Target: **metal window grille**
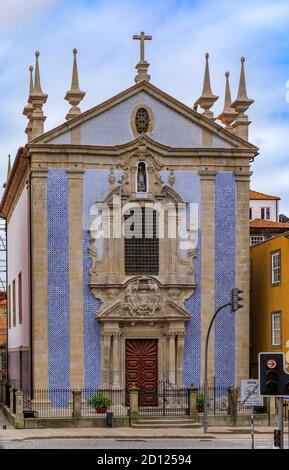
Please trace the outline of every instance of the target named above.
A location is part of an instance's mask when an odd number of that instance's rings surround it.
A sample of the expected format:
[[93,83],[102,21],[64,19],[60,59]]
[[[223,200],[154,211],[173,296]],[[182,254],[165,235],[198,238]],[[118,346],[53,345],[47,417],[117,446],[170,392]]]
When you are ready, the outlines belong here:
[[[158,217],[156,211],[149,208],[141,208],[141,211],[136,211],[132,210],[125,214],[125,271],[127,275],[147,274],[158,275],[159,269],[159,242],[157,226]],[[132,217],[132,224],[129,223],[129,218]]]
[[143,108],[139,108],[136,113],[135,122],[136,128],[138,133],[145,133],[148,131],[149,123],[149,116],[147,111]]

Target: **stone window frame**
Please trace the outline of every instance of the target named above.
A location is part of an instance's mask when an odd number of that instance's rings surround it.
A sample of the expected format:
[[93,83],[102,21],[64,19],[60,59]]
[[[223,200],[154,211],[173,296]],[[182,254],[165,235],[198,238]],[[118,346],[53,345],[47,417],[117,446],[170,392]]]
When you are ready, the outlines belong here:
[[137,112],[140,108],[144,108],[147,112],[149,117],[149,124],[147,132],[145,134],[149,136],[150,135],[151,135],[154,129],[155,125],[155,120],[154,115],[152,110],[149,106],[144,103],[138,103],[133,109],[131,114],[130,123],[131,127],[134,137],[137,137],[141,135],[138,131],[136,125],[135,121]]
[[[144,160],[139,160],[137,163],[136,167],[135,176],[135,190],[136,194],[144,194],[144,195],[149,193],[149,178],[148,165],[146,161]],[[146,191],[138,191],[138,170],[140,163],[142,163],[145,165],[146,177]]]
[[[280,286],[281,284],[281,278],[282,274],[281,265],[281,251],[279,248],[278,250],[272,251],[270,255],[271,255],[271,286],[273,287]],[[279,258],[279,267],[275,268],[277,267],[274,268],[273,263],[274,265],[274,258],[277,254]],[[274,277],[276,269],[280,270],[279,271],[279,279],[277,280],[276,281]]]
[[[271,313],[271,342],[272,348],[281,348],[282,346],[282,312],[280,311],[275,311]],[[274,321],[276,317],[279,318],[280,326],[279,330],[276,330],[274,323]],[[275,332],[278,331],[279,331],[279,341],[278,344],[275,340]]]

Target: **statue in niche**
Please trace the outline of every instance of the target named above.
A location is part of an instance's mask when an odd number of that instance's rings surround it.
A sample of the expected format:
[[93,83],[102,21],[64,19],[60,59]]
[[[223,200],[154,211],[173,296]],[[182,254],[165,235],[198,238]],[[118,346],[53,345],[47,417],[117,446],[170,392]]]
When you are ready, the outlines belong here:
[[140,162],[138,165],[137,172],[137,192],[147,192],[147,175],[146,166],[144,162]]

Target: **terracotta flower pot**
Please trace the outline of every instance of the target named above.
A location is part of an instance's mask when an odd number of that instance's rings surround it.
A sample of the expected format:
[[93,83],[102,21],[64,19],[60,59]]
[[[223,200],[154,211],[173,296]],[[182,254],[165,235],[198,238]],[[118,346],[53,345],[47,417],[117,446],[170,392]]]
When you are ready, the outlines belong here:
[[108,408],[106,407],[96,407],[96,412],[99,413],[106,413]]
[[204,407],[202,406],[197,406],[197,412],[199,413],[203,413],[204,411]]

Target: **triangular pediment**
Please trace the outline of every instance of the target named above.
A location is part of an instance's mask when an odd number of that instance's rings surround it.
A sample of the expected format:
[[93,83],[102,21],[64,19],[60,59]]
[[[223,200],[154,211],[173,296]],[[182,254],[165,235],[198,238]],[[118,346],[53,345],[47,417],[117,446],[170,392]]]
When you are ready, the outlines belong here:
[[137,137],[133,129],[132,120],[133,111],[142,104],[151,111],[153,125],[149,136],[151,140],[166,148],[204,148],[203,131],[212,137],[210,147],[224,149],[248,149],[256,153],[258,149],[254,146],[226,130],[221,126],[185,105],[148,82],[144,81],[126,90],[110,99],[70,120],[32,141],[31,144],[68,145],[75,143],[72,138],[73,134],[79,136],[79,144],[85,146],[108,147],[121,147],[135,141]]
[[177,320],[186,321],[191,320],[191,316],[186,309],[180,306],[173,301],[169,299],[164,306],[160,311],[156,311],[153,315],[138,315],[128,314],[128,310],[124,309],[124,305],[122,301],[118,301],[111,305],[106,308],[105,307],[101,308],[96,314],[96,319],[99,321],[149,321],[149,322],[158,320],[167,321]]

